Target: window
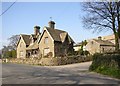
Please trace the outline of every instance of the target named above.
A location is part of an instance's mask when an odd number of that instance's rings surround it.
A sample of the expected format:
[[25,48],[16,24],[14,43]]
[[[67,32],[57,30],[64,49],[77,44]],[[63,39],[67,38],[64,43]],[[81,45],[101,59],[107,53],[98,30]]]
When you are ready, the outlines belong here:
[[50,51],[50,49],[49,48],[45,48],[44,51],[44,56],[46,56]]
[[45,37],[44,43],[47,44],[48,44],[48,37]]
[[21,48],[23,43],[23,42],[21,42],[20,45]]
[[20,51],[20,57],[23,57],[23,51]]

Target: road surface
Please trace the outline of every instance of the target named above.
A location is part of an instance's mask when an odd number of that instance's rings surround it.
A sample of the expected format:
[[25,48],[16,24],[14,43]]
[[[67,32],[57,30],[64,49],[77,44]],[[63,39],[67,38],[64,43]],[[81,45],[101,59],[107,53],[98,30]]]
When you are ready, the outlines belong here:
[[106,76],[91,72],[88,71],[89,65],[90,67],[91,62],[86,62],[84,63],[80,63],[67,65],[59,66],[37,66],[21,64],[5,63],[2,64],[2,83],[5,84],[120,84],[120,80],[112,78]]

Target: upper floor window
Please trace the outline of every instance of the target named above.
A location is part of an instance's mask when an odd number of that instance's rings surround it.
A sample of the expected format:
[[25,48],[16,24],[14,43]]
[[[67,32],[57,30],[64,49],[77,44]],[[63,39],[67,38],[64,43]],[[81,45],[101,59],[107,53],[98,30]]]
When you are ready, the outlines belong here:
[[45,37],[44,43],[47,44],[48,44],[48,37]]
[[21,42],[20,45],[21,48],[23,43],[23,42]]

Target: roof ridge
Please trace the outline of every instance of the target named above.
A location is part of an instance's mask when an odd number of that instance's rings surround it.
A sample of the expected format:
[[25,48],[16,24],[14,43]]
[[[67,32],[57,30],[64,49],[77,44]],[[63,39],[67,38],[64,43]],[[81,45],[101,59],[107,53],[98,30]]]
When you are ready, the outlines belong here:
[[22,35],[26,35],[30,36],[31,35],[25,34],[19,34]]
[[58,29],[59,28],[55,28],[55,29],[45,26],[46,28],[56,30],[63,32],[64,32],[68,33],[66,31]]

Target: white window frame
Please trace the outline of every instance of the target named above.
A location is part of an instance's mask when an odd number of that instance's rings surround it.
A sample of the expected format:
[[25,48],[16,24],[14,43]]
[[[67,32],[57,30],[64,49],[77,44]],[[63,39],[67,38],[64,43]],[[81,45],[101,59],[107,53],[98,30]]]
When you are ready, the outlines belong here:
[[44,42],[46,44],[48,44],[48,37],[45,37]]
[[50,51],[50,49],[48,48],[44,48],[44,56],[46,56]]

